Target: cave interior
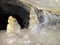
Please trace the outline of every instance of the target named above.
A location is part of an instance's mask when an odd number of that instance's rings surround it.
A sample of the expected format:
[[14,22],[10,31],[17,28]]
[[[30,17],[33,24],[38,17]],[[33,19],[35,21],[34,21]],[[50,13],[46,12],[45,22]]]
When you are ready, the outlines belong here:
[[30,20],[29,16],[30,14],[23,6],[19,6],[10,4],[3,4],[1,5],[0,6],[0,30],[6,30],[8,22],[7,23],[8,19],[8,18],[11,14],[12,17],[16,18],[18,22],[21,27],[21,29],[28,28],[29,24],[29,18]]

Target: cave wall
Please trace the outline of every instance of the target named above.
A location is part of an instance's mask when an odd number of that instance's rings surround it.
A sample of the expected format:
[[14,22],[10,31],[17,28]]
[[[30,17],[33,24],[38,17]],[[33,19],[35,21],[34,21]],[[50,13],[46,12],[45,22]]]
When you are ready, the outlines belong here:
[[21,5],[23,6],[19,6],[7,3],[1,3],[0,6],[0,30],[5,30],[6,29],[8,17],[11,15],[17,19],[19,24],[20,24],[20,25],[22,29],[24,28],[28,28],[29,24],[29,18],[30,20],[29,16],[30,14],[28,9],[28,12],[26,8],[23,8],[26,6]]

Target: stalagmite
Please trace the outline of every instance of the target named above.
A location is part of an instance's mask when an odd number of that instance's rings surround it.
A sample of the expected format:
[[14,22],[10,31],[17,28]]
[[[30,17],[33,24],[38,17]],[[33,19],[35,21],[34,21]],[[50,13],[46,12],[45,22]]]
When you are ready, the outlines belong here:
[[20,27],[16,19],[11,16],[9,16],[8,21],[7,30],[7,34],[10,33],[20,33]]
[[30,14],[30,21],[28,22],[30,22],[29,26],[29,30],[33,32],[33,33],[36,32],[34,33],[38,32],[39,28],[39,24],[38,26],[39,22],[38,19],[33,7],[31,7]]

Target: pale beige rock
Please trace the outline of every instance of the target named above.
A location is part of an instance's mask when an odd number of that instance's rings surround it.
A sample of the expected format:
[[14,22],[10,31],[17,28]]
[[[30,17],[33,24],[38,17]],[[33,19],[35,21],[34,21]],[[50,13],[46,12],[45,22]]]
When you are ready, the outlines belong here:
[[8,21],[7,30],[7,34],[10,33],[10,34],[13,33],[20,33],[20,27],[16,19],[11,16],[9,16]]
[[33,29],[31,28],[34,27],[35,23],[36,25],[38,20],[37,17],[37,15],[35,15],[34,10],[33,6],[32,8],[31,6],[30,15],[30,19],[29,23],[30,21],[29,28],[29,29]]
[[46,10],[50,11],[54,14],[56,14],[60,15],[60,7],[59,3],[60,5],[60,0],[18,0],[24,3],[31,5],[30,6],[38,8],[39,10],[43,9],[41,10]]

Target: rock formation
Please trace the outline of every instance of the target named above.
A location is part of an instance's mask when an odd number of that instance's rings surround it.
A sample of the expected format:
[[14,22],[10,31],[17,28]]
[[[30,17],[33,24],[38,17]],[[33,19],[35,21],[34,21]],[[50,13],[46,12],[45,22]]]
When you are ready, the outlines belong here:
[[[60,2],[60,1],[57,3],[58,2],[56,0],[52,0],[49,2],[48,3],[49,0],[14,0],[17,1],[17,2],[20,1],[24,4],[26,4],[26,6],[30,7],[30,18],[29,23],[29,27],[26,31],[25,29],[21,30],[22,33],[20,33],[20,27],[16,19],[10,16],[8,20],[7,30],[7,34],[19,34],[19,32],[22,36],[20,39],[17,35],[14,37],[10,37],[7,39],[3,38],[8,41],[4,41],[6,42],[2,44],[10,45],[8,44],[15,45],[60,45],[60,15],[59,17],[60,13],[60,10],[56,10],[59,9],[60,9],[59,6],[60,8],[59,4],[58,4]],[[52,2],[55,1],[57,4],[58,5],[56,6],[55,3]],[[13,2],[9,1],[7,2],[10,3],[10,2],[12,3],[15,4],[13,3],[14,1]],[[25,26],[26,26],[24,22],[23,22]],[[51,8],[49,7],[51,6],[52,6],[52,7]],[[56,7],[56,8],[52,8],[53,7]],[[25,16],[23,13],[24,17],[25,17]],[[27,20],[26,23],[28,22]],[[41,7],[42,5],[42,9]],[[7,11],[9,11],[8,9]],[[12,12],[14,12],[13,10]],[[55,6],[53,6],[52,5],[53,5]],[[24,21],[24,18],[23,19]]]
[[8,34],[11,33],[9,34],[14,33],[20,33],[20,28],[21,28],[16,19],[11,16],[9,16],[8,21],[7,30],[7,34]]
[[56,14],[60,15],[60,8],[59,3],[60,5],[60,0],[49,0],[51,1],[47,0],[18,0],[29,5],[31,6],[29,7],[33,6],[31,7],[35,7],[40,10],[43,9],[41,10],[46,10],[50,11],[54,14]]
[[37,32],[39,29],[39,24],[38,26],[39,23],[36,13],[33,7],[31,7],[30,14],[30,18],[29,23],[30,21],[29,26],[29,30],[31,30],[33,32]]

